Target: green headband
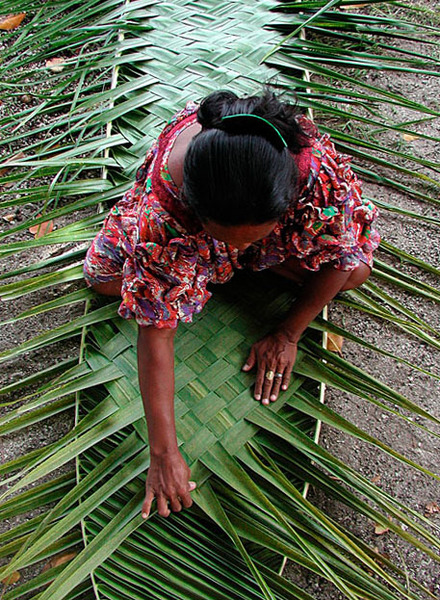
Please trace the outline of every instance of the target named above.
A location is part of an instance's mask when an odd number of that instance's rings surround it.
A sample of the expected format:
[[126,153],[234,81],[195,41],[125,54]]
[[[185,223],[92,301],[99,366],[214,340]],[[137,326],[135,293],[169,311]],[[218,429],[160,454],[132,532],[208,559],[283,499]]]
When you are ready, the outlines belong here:
[[221,121],[229,120],[236,118],[249,117],[254,119],[258,119],[260,122],[264,122],[267,126],[268,124],[272,130],[276,133],[284,148],[288,148],[288,145],[284,138],[278,129],[271,122],[264,118],[260,116],[253,114],[239,113],[241,114],[236,114],[222,117]]

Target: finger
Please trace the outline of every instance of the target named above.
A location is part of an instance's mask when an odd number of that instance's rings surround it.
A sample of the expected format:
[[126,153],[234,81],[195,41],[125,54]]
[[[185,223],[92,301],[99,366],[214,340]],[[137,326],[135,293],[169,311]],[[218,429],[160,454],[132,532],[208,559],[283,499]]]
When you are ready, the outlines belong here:
[[189,491],[187,491],[181,490],[179,494],[180,500],[184,508],[189,508],[192,504],[193,502],[191,497]]
[[258,367],[255,384],[254,397],[256,400],[260,400],[262,396],[263,388],[265,379],[266,365],[262,364],[261,363]]
[[157,506],[159,515],[163,517],[168,517],[170,513],[167,502],[164,496],[162,495],[161,495],[157,497]]
[[196,488],[197,484],[193,481],[189,481],[188,484],[188,489],[187,491],[183,489],[178,491],[181,502],[185,508],[189,508],[193,503],[190,493],[192,491]]
[[152,503],[154,498],[154,494],[152,490],[148,489],[146,493],[146,495],[142,508],[142,516],[144,519],[148,518],[149,514],[150,514],[151,506]]
[[242,368],[243,371],[248,371],[252,369],[255,365],[256,361],[256,354],[254,348],[252,347],[250,351],[250,353],[246,361],[246,362]]
[[275,372],[272,389],[270,393],[270,401],[276,401],[278,397],[280,389],[284,374],[284,369],[280,369]]
[[288,387],[290,382],[293,365],[289,364],[287,368],[284,371],[282,382],[281,389],[285,391]]
[[182,510],[182,506],[177,496],[175,497],[171,497],[169,500],[170,506],[172,511],[175,512],[179,512]]
[[[275,367],[270,367],[272,368],[267,367],[264,376],[264,381],[262,393],[262,403],[268,406],[269,402],[269,398],[271,394],[271,391],[273,387],[275,379],[274,378],[275,371]],[[273,374],[273,378],[269,379],[267,376],[270,372]]]

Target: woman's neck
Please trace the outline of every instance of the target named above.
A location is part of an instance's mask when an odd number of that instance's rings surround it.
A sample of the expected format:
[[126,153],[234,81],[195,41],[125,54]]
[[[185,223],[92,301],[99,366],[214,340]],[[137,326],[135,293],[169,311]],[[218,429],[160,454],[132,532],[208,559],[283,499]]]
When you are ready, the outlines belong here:
[[184,129],[176,138],[168,158],[168,171],[175,185],[179,188],[183,185],[183,168],[186,151],[193,137],[201,131],[201,125],[197,122]]

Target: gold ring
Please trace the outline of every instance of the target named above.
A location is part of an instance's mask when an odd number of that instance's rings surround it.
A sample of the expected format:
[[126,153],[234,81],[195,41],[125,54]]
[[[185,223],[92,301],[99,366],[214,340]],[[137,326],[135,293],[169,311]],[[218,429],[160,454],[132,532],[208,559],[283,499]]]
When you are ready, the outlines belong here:
[[270,370],[265,373],[265,377],[268,381],[272,381],[274,378],[274,371]]

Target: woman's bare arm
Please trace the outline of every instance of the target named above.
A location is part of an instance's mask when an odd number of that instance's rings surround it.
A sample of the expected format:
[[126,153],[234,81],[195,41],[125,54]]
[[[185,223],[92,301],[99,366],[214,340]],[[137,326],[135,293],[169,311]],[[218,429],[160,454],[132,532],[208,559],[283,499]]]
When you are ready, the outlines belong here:
[[174,407],[174,330],[151,327],[139,327],[138,344],[138,366],[140,387],[148,428],[150,451],[150,467],[147,475],[145,500],[141,511],[145,518],[149,515],[153,499],[156,497],[158,511],[161,516],[169,516],[168,501],[172,511],[179,511],[182,507],[189,507],[192,503],[190,493],[196,486],[190,480],[190,471],[178,449],[175,426]]
[[[280,389],[286,389],[290,381],[291,372],[296,359],[298,341],[310,323],[336,295],[340,291],[357,287],[368,277],[370,270],[363,262],[359,269],[351,272],[337,270],[331,265],[326,265],[316,272],[308,272],[298,296],[292,305],[285,319],[275,331],[269,334],[253,345],[249,356],[243,368],[246,372],[255,366],[257,370],[254,397],[266,404],[277,399]],[[271,371],[275,374],[274,379],[267,379],[266,374]]]

